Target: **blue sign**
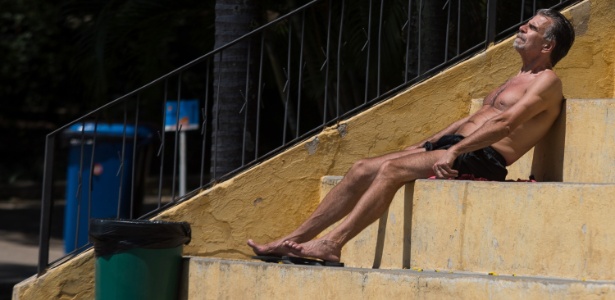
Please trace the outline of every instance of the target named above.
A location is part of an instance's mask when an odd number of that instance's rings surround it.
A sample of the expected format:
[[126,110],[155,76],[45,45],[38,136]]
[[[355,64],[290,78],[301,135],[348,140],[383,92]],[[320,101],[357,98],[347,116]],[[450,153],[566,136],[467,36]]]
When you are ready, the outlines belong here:
[[179,124],[181,131],[198,129],[200,124],[199,109],[199,101],[196,99],[192,99],[188,100],[179,100],[179,113],[178,110],[178,100],[168,100],[165,104],[165,111],[166,115],[165,122],[165,131],[176,131]]

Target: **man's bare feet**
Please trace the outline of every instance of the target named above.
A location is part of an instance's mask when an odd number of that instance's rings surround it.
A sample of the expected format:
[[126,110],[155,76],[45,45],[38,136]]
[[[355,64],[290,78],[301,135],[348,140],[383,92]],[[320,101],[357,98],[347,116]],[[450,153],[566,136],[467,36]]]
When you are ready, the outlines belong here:
[[290,254],[290,248],[289,248],[283,244],[287,242],[284,238],[267,244],[262,245],[258,244],[251,239],[246,242],[253,250],[255,254],[260,255],[288,256]]
[[300,244],[296,242],[292,241],[285,241],[281,244],[284,246],[295,256],[307,258],[316,258],[321,259],[325,261],[336,262],[340,262],[341,250],[342,246],[335,242],[329,240],[321,239],[317,239]]

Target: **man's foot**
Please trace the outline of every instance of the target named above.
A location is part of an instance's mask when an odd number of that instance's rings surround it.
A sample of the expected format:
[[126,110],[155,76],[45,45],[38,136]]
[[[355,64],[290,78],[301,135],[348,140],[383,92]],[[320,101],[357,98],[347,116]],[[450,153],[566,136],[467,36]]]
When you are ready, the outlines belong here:
[[251,258],[259,260],[269,263],[283,264],[302,265],[318,266],[337,267],[344,267],[344,263],[338,262],[325,261],[318,259],[313,259],[291,256],[266,256],[258,255]]
[[262,245],[258,244],[251,239],[246,242],[253,250],[255,254],[259,255],[280,256],[287,256],[292,255],[290,252],[291,249],[284,245],[285,242],[287,242],[284,238],[267,244]]
[[342,246],[335,242],[328,240],[321,239],[317,239],[300,244],[293,241],[285,241],[281,244],[291,251],[289,252],[295,256],[307,258],[315,258],[323,260],[323,261],[338,262],[340,261],[341,254],[341,250]]

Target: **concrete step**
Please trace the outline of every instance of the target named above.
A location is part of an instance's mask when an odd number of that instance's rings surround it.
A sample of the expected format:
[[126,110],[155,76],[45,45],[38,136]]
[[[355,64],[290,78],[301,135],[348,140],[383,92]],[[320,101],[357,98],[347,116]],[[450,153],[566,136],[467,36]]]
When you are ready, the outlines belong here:
[[[615,184],[533,183],[463,181],[453,180],[419,180],[398,190],[387,213],[378,221],[372,224],[346,245],[342,252],[342,261],[351,267],[391,269],[399,269],[416,267],[457,272],[461,271],[536,276],[551,276],[574,279],[615,280],[615,220],[615,206],[610,204],[615,192]],[[324,193],[337,183],[333,178],[324,178],[322,188]]]
[[[587,183],[610,183],[615,182],[615,124],[615,99],[567,99],[562,113],[550,131],[540,143],[516,162],[508,167],[509,172],[508,179],[527,179],[531,173],[540,181],[574,182]],[[471,104],[470,113],[478,110],[482,104],[482,99],[474,99]]]
[[578,279],[615,280],[615,206],[611,205],[615,193],[615,184],[529,183],[507,183],[437,180],[421,180],[416,182],[413,197],[411,247],[411,266],[456,271],[495,272],[501,274],[513,274],[537,276],[551,276]]
[[354,299],[588,299],[615,299],[615,282],[570,280],[535,277],[503,276],[493,276],[477,273],[447,273],[431,271],[405,270],[378,270],[372,269],[300,266],[244,261],[236,261],[197,257],[187,257],[184,261],[183,274],[180,299]]

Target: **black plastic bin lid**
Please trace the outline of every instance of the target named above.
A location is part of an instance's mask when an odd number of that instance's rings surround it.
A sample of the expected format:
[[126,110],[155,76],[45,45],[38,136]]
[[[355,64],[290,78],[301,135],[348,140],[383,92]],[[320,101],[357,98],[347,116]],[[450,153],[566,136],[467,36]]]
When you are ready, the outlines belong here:
[[119,253],[135,248],[154,249],[159,249],[174,248],[184,244],[188,244],[191,239],[191,229],[189,223],[185,222],[174,222],[143,220],[92,219],[90,223],[89,236],[94,245],[96,257]]

